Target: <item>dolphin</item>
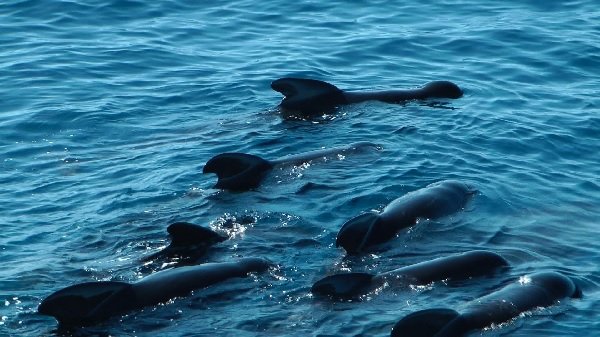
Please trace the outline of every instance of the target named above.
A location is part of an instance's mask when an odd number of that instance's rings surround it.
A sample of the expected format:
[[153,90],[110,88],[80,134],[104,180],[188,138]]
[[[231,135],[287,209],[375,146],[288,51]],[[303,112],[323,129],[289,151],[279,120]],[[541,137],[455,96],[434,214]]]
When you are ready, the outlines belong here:
[[88,282],[69,286],[52,294],[43,300],[38,308],[38,312],[43,315],[53,316],[62,326],[84,326],[98,323],[113,316],[165,302],[173,298],[186,295],[194,290],[204,288],[231,278],[243,277],[252,272],[261,272],[267,270],[271,264],[266,260],[261,258],[243,258],[235,262],[211,263],[192,266],[187,266],[160,271],[133,283],[113,281]]
[[379,146],[370,142],[358,142],[343,146],[327,149],[317,150],[299,154],[286,156],[273,160],[267,160],[254,155],[242,153],[223,153],[213,157],[206,163],[203,169],[203,173],[213,173],[217,175],[218,179],[215,188],[238,191],[243,191],[253,189],[258,187],[268,172],[278,165],[300,165],[315,159],[336,155],[340,155],[351,151],[362,150],[368,148],[379,148]]
[[179,259],[183,261],[193,261],[205,254],[210,247],[220,242],[227,240],[227,237],[221,235],[208,228],[198,225],[185,222],[177,222],[167,226],[167,231],[171,240],[170,244],[162,250],[143,258],[142,261],[150,261],[158,258]]
[[503,267],[508,267],[508,262],[498,254],[487,251],[477,250],[443,257],[407,266],[382,273],[377,275],[359,272],[336,274],[328,276],[316,282],[311,288],[311,292],[316,295],[324,295],[342,299],[351,298],[366,294],[370,291],[386,283],[393,284],[399,282],[405,285],[411,284],[422,285],[447,279],[455,281],[468,279],[472,277],[488,275]]
[[399,90],[364,92],[358,92],[344,91],[329,83],[322,81],[312,79],[292,78],[282,78],[272,82],[270,87],[274,90],[284,95],[284,97],[280,104],[280,108],[287,111],[296,112],[309,115],[321,113],[330,111],[336,107],[343,105],[371,100],[376,100],[388,103],[399,103],[410,100],[422,100],[432,98],[449,98],[453,99],[460,98],[463,94],[462,90],[454,83],[447,81],[435,81],[427,83],[421,88],[409,90]]
[[462,313],[449,309],[430,309],[420,311],[410,314],[397,322],[391,332],[391,337],[457,337],[464,336],[471,331],[485,328],[491,325],[506,322],[522,313],[540,307],[549,307],[564,298],[580,298],[582,294],[581,289],[568,277],[556,272],[540,272],[529,276],[521,277],[518,281],[492,293],[468,303]]
[[431,184],[424,188],[409,193],[393,201],[379,214],[373,212],[365,213],[351,219],[345,223],[337,234],[336,245],[344,248],[348,254],[357,254],[373,246],[390,240],[396,236],[397,232],[404,228],[414,225],[418,219],[433,219],[449,215],[462,209],[470,197],[476,192],[466,184],[459,181],[447,180]]

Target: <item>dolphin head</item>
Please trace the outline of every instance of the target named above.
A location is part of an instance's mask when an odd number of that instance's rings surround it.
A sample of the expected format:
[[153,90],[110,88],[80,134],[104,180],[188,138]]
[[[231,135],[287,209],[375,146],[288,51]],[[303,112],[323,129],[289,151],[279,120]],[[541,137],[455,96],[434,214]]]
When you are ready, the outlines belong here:
[[570,278],[562,274],[555,272],[540,272],[530,276],[531,281],[544,289],[551,299],[556,300],[567,297],[578,298],[582,297],[582,292],[579,286]]
[[455,84],[449,81],[433,81],[426,84],[422,89],[425,93],[427,97],[434,98],[450,98],[454,99],[462,97],[463,91]]

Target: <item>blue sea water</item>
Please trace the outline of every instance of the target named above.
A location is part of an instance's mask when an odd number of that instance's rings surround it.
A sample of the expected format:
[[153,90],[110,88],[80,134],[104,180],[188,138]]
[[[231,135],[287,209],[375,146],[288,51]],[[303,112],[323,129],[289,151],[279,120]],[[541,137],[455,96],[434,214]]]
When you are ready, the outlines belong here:
[[[597,1],[426,1],[398,3],[383,1],[263,1],[11,0],[0,3],[0,225],[0,336],[98,335],[103,336],[387,336],[397,319],[417,310],[436,307],[455,308],[527,273],[554,269],[572,277],[582,288],[585,297],[533,312],[472,336],[592,336],[600,334],[600,244],[598,227],[600,191],[600,14]],[[153,272],[139,260],[169,244],[165,226],[178,220],[198,223],[230,236],[200,262],[229,261],[241,256],[264,256],[279,265],[267,274],[238,279],[78,331],[57,331],[54,319],[36,314],[38,303],[54,291],[75,283],[97,280],[134,281]],[[438,283],[426,287],[389,289],[349,303],[313,299],[308,292],[314,280],[338,271],[380,272],[470,249],[490,249],[506,257],[513,266],[507,273],[453,287]],[[462,212],[438,221],[422,222],[372,254],[349,259],[333,243],[343,221],[369,210],[378,210],[405,193],[444,179],[461,179],[480,191]],[[325,80],[345,89],[366,90],[418,87],[430,80],[449,79],[465,89],[464,98],[398,105],[370,102],[342,107],[334,113],[311,120],[284,120],[276,107],[282,96],[270,89],[270,81],[287,75]],[[319,161],[301,167],[276,169],[256,192],[234,193],[214,190],[215,176],[200,174],[204,163],[219,152],[246,152],[270,158],[360,141],[379,143],[382,150]]]

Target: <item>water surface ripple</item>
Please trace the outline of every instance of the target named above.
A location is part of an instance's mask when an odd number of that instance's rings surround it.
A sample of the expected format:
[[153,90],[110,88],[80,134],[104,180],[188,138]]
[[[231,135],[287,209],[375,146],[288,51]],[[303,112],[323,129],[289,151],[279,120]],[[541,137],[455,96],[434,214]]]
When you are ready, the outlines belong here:
[[[167,245],[166,225],[177,220],[206,225],[232,238],[218,245],[203,261],[228,261],[241,256],[264,256],[280,266],[266,275],[237,280],[78,331],[74,335],[205,336],[387,336],[396,320],[413,311],[434,307],[460,308],[460,304],[487,293],[518,276],[535,271],[558,270],[574,278],[583,287],[584,298],[534,312],[505,325],[483,332],[483,336],[590,336],[600,333],[600,285],[598,225],[600,124],[599,112],[600,18],[596,1],[425,1],[402,4],[380,1],[217,1],[59,0],[55,1],[17,0],[0,3],[0,166],[1,267],[0,272],[0,336],[68,336],[57,330],[55,320],[35,313],[39,302],[52,292],[72,284],[94,280],[118,280],[132,282],[155,270],[142,267],[141,258]],[[514,266],[508,273],[454,287],[442,283],[419,289],[389,289],[359,301],[333,302],[314,299],[308,294],[312,283],[325,275],[343,270],[379,272],[469,249],[490,249],[504,256]],[[372,209],[380,210],[390,201],[410,191],[443,179],[463,179],[480,191],[464,211],[436,222],[423,222],[371,254],[347,260],[333,242],[343,221]],[[452,80],[465,89],[465,97],[456,100],[398,105],[370,102],[344,107],[332,115],[308,121],[282,119],[275,108],[281,97],[269,88],[270,81],[288,75],[328,80],[342,88],[365,90],[418,87],[431,80]],[[256,192],[232,193],[211,189],[216,177],[201,175],[201,166],[215,154],[228,151],[247,152],[271,158],[360,141],[380,143],[383,150],[274,171]]]

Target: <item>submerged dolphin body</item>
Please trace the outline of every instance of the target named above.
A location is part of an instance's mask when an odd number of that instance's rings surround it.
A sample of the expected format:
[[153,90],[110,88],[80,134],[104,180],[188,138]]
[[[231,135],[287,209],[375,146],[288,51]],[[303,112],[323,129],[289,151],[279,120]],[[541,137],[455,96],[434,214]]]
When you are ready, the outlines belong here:
[[279,106],[284,110],[309,115],[327,112],[341,105],[361,102],[371,100],[376,100],[388,103],[400,103],[409,100],[422,100],[432,98],[450,98],[455,99],[461,97],[463,94],[462,90],[454,83],[447,81],[437,81],[429,82],[421,88],[409,90],[396,90],[369,92],[350,92],[342,90],[331,84],[321,81],[312,79],[290,78],[282,78],[271,82],[271,88],[285,96]]
[[463,208],[471,195],[476,192],[463,182],[447,180],[431,184],[426,187],[409,193],[393,201],[380,213],[364,213],[346,222],[337,234],[336,245],[344,248],[349,255],[359,253],[373,246],[390,240],[396,236],[397,232],[404,228],[414,225],[418,219],[433,219],[449,215]]
[[490,274],[502,267],[508,267],[508,262],[499,255],[488,251],[471,251],[463,253],[439,258],[403,267],[376,275],[358,272],[330,275],[316,282],[311,289],[312,294],[324,295],[336,298],[350,298],[366,294],[371,290],[386,283],[393,284],[399,281],[405,285],[412,284],[421,285],[448,279],[454,281]]
[[162,250],[143,259],[145,261],[153,260],[159,258],[174,258],[183,261],[193,261],[205,254],[210,247],[220,242],[224,241],[228,238],[221,235],[208,228],[198,225],[185,222],[176,222],[168,226],[167,229],[171,242],[167,247]]
[[358,142],[344,146],[327,149],[318,150],[294,155],[287,156],[274,160],[269,161],[254,155],[239,153],[223,153],[211,158],[206,164],[203,169],[203,173],[213,173],[217,175],[218,179],[215,188],[238,191],[243,191],[252,189],[258,187],[268,172],[278,165],[300,165],[315,159],[321,158],[333,155],[340,155],[355,150],[362,150],[368,148],[378,148],[378,145],[368,142]]
[[52,294],[43,300],[38,308],[38,313],[55,317],[60,325],[73,326],[84,326],[100,322],[112,316],[149,306],[158,304],[179,296],[184,296],[196,289],[204,288],[231,278],[245,277],[248,273],[266,271],[270,265],[268,261],[260,258],[243,258],[236,262],[218,263],[213,263],[175,268],[158,272],[133,283],[117,282],[111,281],[83,283],[67,287]]
[[500,290],[470,302],[461,313],[450,309],[431,309],[415,312],[405,317],[396,323],[391,333],[391,337],[461,337],[474,330],[482,329],[491,325],[506,322],[524,312],[540,307],[549,307],[564,298],[581,298],[581,290],[570,278],[555,272],[542,272],[520,278],[518,282],[509,285]]

